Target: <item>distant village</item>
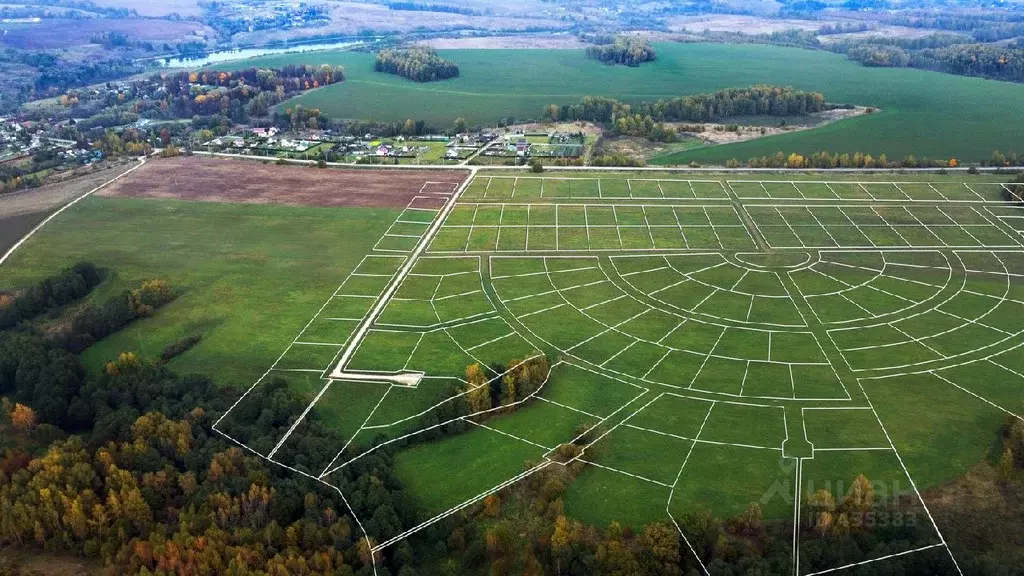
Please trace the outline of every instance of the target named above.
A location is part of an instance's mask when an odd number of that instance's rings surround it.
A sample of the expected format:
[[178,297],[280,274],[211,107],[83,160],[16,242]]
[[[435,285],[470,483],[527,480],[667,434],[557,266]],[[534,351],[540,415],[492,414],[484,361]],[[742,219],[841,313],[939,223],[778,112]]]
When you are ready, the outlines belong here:
[[286,158],[321,159],[328,161],[366,163],[387,161],[424,163],[459,163],[478,157],[498,159],[516,159],[523,161],[533,158],[577,158],[583,154],[587,139],[583,133],[536,133],[483,131],[462,133],[451,136],[441,134],[410,136],[381,137],[369,133],[359,136],[333,134],[330,130],[305,131],[299,134],[283,133],[275,127],[265,128],[251,128],[203,142],[199,148],[203,151]]

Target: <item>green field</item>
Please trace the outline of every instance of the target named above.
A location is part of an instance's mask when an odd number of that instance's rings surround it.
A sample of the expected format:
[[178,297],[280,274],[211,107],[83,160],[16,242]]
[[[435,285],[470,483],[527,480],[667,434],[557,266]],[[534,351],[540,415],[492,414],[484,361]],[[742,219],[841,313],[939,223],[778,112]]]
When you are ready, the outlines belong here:
[[[697,180],[670,173],[563,173],[543,176],[481,172],[470,182],[372,324],[344,367],[345,372],[423,378],[413,387],[395,384],[382,396],[380,386],[348,385],[349,398],[324,396],[314,407],[353,439],[320,473],[326,479],[361,460],[374,443],[412,442],[396,454],[396,471],[427,522],[478,501],[539,466],[557,466],[562,444],[577,444],[583,469],[563,494],[566,515],[592,524],[668,522],[706,511],[721,519],[737,516],[755,502],[773,522],[793,521],[796,499],[823,488],[842,498],[860,473],[870,478],[880,498],[903,497],[910,515],[927,518],[919,494],[964,474],[988,455],[1007,417],[1024,409],[1024,352],[1024,240],[1012,225],[1024,212],[1003,206],[997,177],[886,174],[773,178],[703,176]],[[438,395],[450,383],[471,389],[464,367],[476,363],[494,383],[515,363],[539,352],[553,361],[547,380],[534,394],[503,409],[480,409],[457,435],[423,438],[426,422],[446,423],[457,400]],[[938,533],[922,529],[916,541],[886,540],[883,547],[894,553],[937,543]],[[346,283],[336,297],[349,302],[381,288]],[[314,371],[332,368],[328,361],[301,357]],[[316,474],[316,462],[285,462]],[[872,560],[869,552],[849,552],[850,561]],[[794,541],[816,538],[803,529]]]
[[[122,349],[152,354],[189,331],[204,330],[207,338],[173,365],[255,382],[265,369],[308,396],[324,390],[310,408],[347,440],[331,462],[270,454],[271,445],[251,449],[344,490],[343,470],[376,450],[392,450],[397,475],[425,525],[472,505],[541,468],[579,463],[562,499],[566,516],[600,526],[679,522],[705,511],[724,521],[757,504],[766,519],[788,528],[808,494],[825,488],[842,500],[858,475],[868,476],[879,499],[902,497],[908,514],[925,523],[928,491],[961,477],[991,454],[1008,419],[1024,414],[1024,238],[1016,228],[1024,209],[1004,205],[996,177],[885,174],[832,176],[768,177],[626,173],[534,175],[525,173],[480,173],[441,211],[293,208],[91,198],[64,214],[5,265],[3,286],[17,286],[47,274],[58,264],[84,258],[119,272],[95,298],[150,277],[165,277],[183,292],[171,306],[90,349],[85,358],[94,366]],[[551,363],[531,393],[502,397],[504,405],[453,410],[479,392],[506,390],[504,376],[542,353]],[[882,531],[878,548],[894,554],[943,543],[929,523],[910,540]],[[794,523],[796,547],[818,536]],[[849,562],[873,561],[872,552],[849,550]],[[833,569],[809,558],[803,572]],[[410,237],[402,247],[375,240],[382,239]],[[482,380],[466,374],[471,364],[479,364]],[[421,236],[434,218],[437,232]],[[297,440],[282,432],[280,445]]]
[[234,67],[326,62],[346,66],[346,82],[319,89],[288,102],[321,109],[330,116],[394,122],[412,117],[444,129],[461,115],[471,124],[491,124],[505,118],[531,119],[539,117],[544,105],[574,103],[586,95],[603,95],[631,102],[767,83],[823,92],[829,101],[879,107],[882,111],[809,131],[790,133],[749,142],[685,151],[655,159],[655,163],[722,163],[728,159],[774,154],[778,150],[812,153],[816,151],[884,153],[892,160],[909,154],[969,161],[987,158],[993,149],[1014,150],[1021,148],[1017,135],[1024,127],[1024,86],[918,70],[862,67],[839,54],[768,46],[658,43],[658,60],[638,68],[611,67],[586,58],[581,50],[452,50],[440,52],[460,65],[460,78],[422,85],[394,76],[373,72],[373,55],[348,51],[277,56],[233,63]]
[[399,213],[395,210],[354,208],[336,209],[90,197],[53,220],[0,268],[0,288],[15,288],[50,275],[61,266],[88,259],[112,274],[91,298],[100,301],[151,278],[166,279],[178,293],[177,298],[151,318],[138,321],[85,351],[84,361],[95,370],[124,350],[155,357],[168,345],[192,333],[203,334],[202,342],[172,362],[171,367],[207,375],[223,386],[246,387],[260,375],[356,265]]

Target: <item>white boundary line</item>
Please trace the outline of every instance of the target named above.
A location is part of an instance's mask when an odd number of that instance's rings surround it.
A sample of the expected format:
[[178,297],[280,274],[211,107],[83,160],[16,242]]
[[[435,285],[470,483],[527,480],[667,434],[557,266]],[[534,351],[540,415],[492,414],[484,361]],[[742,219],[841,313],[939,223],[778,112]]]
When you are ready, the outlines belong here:
[[124,172],[103,183],[72,200],[51,214],[33,228],[19,240],[2,256],[0,256],[0,265],[6,262],[14,252],[48,223],[66,210],[85,198],[134,171],[144,166],[146,161],[145,157],[137,158],[138,164],[128,169]]

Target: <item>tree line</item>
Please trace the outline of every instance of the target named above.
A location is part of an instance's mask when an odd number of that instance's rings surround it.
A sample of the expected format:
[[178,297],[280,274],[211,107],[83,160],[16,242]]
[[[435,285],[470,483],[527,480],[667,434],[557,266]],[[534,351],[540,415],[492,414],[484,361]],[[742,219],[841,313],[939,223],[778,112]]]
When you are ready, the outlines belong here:
[[545,115],[555,121],[578,121],[611,122],[621,115],[635,114],[650,116],[657,122],[708,122],[730,117],[762,115],[783,117],[805,115],[826,109],[825,98],[821,93],[799,91],[791,88],[766,85],[757,85],[748,88],[726,89],[713,92],[652,101],[644,101],[634,105],[626,104],[612,98],[587,96],[579,104],[558,106],[552,103],[545,108]]
[[413,46],[405,48],[392,48],[384,49],[377,53],[375,61],[375,71],[401,76],[417,82],[427,82],[459,77],[459,66],[454,62],[443,58],[433,49],[421,46]]
[[725,119],[730,117],[764,115],[778,117],[806,115],[827,109],[822,93],[798,91],[788,87],[759,85],[742,89],[728,89],[696,95],[642,102],[632,105],[608,97],[586,96],[579,104],[567,105],[549,104],[544,110],[544,116],[554,122],[577,121],[588,121],[604,123],[612,134],[639,137],[658,142],[674,142],[677,138],[677,131],[664,122],[705,122]]
[[[1017,44],[994,44],[982,39],[958,34],[939,33],[919,38],[896,38],[876,36],[824,43],[820,41],[816,32],[796,29],[770,33],[748,34],[737,32],[716,32],[706,31],[701,35],[704,41],[728,43],[756,43],[824,50],[846,55],[850,59],[866,66],[885,67],[909,67],[967,76],[976,76],[1014,82],[1024,82],[1024,46]],[[1012,36],[1024,34],[1024,24],[1013,23],[1006,33]]]
[[656,57],[656,51],[647,39],[634,36],[617,36],[612,43],[587,47],[585,53],[588,58],[598,60],[607,64],[637,67],[646,62],[654,61]]
[[[206,377],[178,375],[163,365],[127,352],[110,361],[98,375],[85,370],[76,355],[28,323],[0,331],[0,469],[0,546],[69,553],[100,560],[111,573],[247,573],[374,574],[371,546],[413,521],[391,467],[391,453],[383,449],[363,459],[358,465],[336,473],[372,540],[365,539],[345,502],[332,493],[311,491],[308,482],[279,467],[271,467],[213,432],[211,426],[241,391],[218,387]],[[276,439],[310,401],[276,379],[254,391],[262,408],[261,416],[243,424],[251,437]],[[312,414],[303,423],[304,447],[313,447],[313,455],[330,458],[344,440]],[[57,307],[71,296],[58,296],[57,284],[72,286],[71,294],[81,296],[80,282],[63,271],[44,285],[19,292]],[[384,573],[410,574],[413,553],[405,543],[376,556]],[[78,266],[83,274],[94,268]]]
[[[891,160],[883,153],[876,157],[862,152],[848,153],[831,153],[827,151],[821,151],[808,155],[793,153],[787,154],[779,151],[769,156],[752,157],[743,165],[753,168],[790,168],[794,169],[807,168],[821,169],[842,168],[939,168],[956,167],[960,164],[955,158],[946,160],[923,158],[918,159],[913,155],[908,155],[899,160]],[[726,162],[727,168],[736,168],[741,166],[741,162],[734,158]]]
[[457,6],[441,4],[423,3],[407,1],[399,1],[397,2],[387,2],[386,5],[389,9],[399,11],[417,11],[436,12],[467,15],[481,15],[479,11],[469,8]]

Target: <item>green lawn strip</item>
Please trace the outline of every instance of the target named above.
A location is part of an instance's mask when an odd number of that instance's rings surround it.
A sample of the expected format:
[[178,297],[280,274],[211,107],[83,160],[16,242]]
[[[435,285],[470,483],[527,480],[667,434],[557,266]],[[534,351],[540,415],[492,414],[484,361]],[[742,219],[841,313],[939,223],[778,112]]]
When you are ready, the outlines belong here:
[[461,274],[453,276],[447,276],[442,279],[440,285],[434,295],[435,302],[441,300],[452,298],[458,299],[476,292],[482,292],[483,288],[481,284],[479,273],[475,271],[470,274]]
[[330,343],[340,345],[344,344],[355,329],[357,325],[357,321],[353,320],[332,320],[320,316],[304,329],[298,340],[300,342],[323,343]]
[[782,459],[781,452],[760,450],[747,448],[697,443],[683,468],[672,500],[669,504],[669,511],[678,519],[689,513],[708,510],[717,518],[727,518],[740,514],[751,504],[756,503],[762,506],[765,519],[784,519],[793,517],[793,488],[795,481],[795,461]]
[[849,398],[849,394],[831,366],[823,365],[795,365],[791,367],[796,398],[813,399],[842,399]]
[[375,298],[366,298],[346,296],[334,296],[327,304],[320,313],[317,319],[359,320],[371,309],[375,301]]
[[[720,393],[732,395],[740,395],[743,390],[743,382],[747,369],[747,360],[728,359],[717,357],[708,357],[700,367],[699,372],[692,380],[692,388],[713,393]],[[671,382],[675,384],[685,385],[685,382]]]
[[[668,384],[685,388],[690,386],[692,382],[707,360],[706,355],[674,350],[660,356],[651,366],[645,370],[646,375],[642,377],[650,381]],[[738,394],[739,381],[735,381]]]
[[568,443],[598,422],[598,420],[581,413],[541,400],[534,400],[510,413],[500,415],[487,421],[487,425],[500,431],[552,448],[564,443]]
[[481,291],[470,294],[443,300],[434,300],[433,305],[441,322],[450,322],[469,318],[493,312],[495,308],[485,294]]
[[670,393],[661,396],[627,421],[629,425],[650,429],[691,439],[696,439],[712,406],[712,402],[695,398],[684,397]]
[[871,409],[803,409],[803,422],[807,440],[813,444],[816,450],[844,448],[888,448],[889,444]]
[[[629,315],[625,321],[617,324],[617,330],[639,339],[655,342],[672,332],[684,322],[683,318],[655,308],[650,308],[641,316]],[[611,306],[625,299],[621,299],[606,306]],[[588,309],[588,313],[593,311]]]
[[402,450],[394,456],[394,471],[425,517],[438,514],[492,489],[538,462],[545,450],[484,428],[473,427],[466,432]]
[[605,364],[603,369],[624,373],[639,378],[647,374],[654,365],[668,352],[666,348],[645,342],[638,341],[632,346]]
[[518,334],[512,334],[505,337],[481,345],[471,351],[472,355],[485,365],[490,366],[498,364],[507,366],[510,361],[514,359],[520,360],[540,354],[537,347],[526,340]]
[[861,384],[910,473],[920,489],[957,478],[990,454],[999,437],[999,431],[1006,421],[1007,414],[929,373],[877,380],[861,380]]
[[1021,349],[1019,348],[997,356],[992,359],[996,364],[986,361],[974,362],[935,372],[938,377],[944,378],[1013,414],[1024,416],[1024,388],[1021,384],[1021,377],[1009,370],[1019,370]]
[[748,362],[743,382],[742,395],[746,397],[785,398],[791,398],[795,396],[795,388],[790,365],[785,364],[758,362]]
[[437,314],[429,301],[417,300],[399,300],[393,299],[388,302],[386,307],[376,321],[376,325],[383,327],[407,326],[418,327],[431,327],[439,322]]
[[767,298],[755,297],[746,318],[748,322],[769,324],[781,326],[806,326],[806,321],[800,313],[791,299],[785,298]]
[[135,322],[91,347],[82,356],[88,368],[97,369],[122,351],[131,351],[155,358],[168,345],[191,333],[203,333],[202,341],[170,364],[206,375],[227,386],[246,387],[261,375],[314,315],[397,215],[398,211],[360,208],[315,208],[286,206],[198,203],[169,200],[89,197],[53,220],[13,255],[0,272],[0,286],[16,288],[51,274],[56,269],[85,259],[114,273],[97,294],[110,296],[155,277],[169,281],[179,296],[153,316]]
[[938,354],[920,343],[913,341],[886,347],[843,352],[843,356],[853,370],[862,370],[912,365],[939,359]]
[[692,442],[674,437],[620,425],[586,450],[584,458],[602,465],[668,485],[672,485]]
[[475,362],[472,357],[468,356],[451,338],[445,331],[438,330],[424,334],[423,338],[409,360],[408,369],[421,371],[431,376],[464,377],[467,366]]
[[381,255],[370,254],[359,264],[354,273],[363,274],[385,275],[390,277],[397,272],[406,259],[404,256]]
[[669,489],[659,485],[595,466],[587,466],[584,470],[569,486],[564,496],[565,511],[567,516],[595,526],[606,526],[613,522],[617,522],[624,527],[630,526],[637,529],[651,522],[669,522],[664,506],[669,496]]
[[661,344],[672,348],[705,354],[710,353],[722,336],[726,328],[720,325],[688,319],[685,323],[662,340]]
[[559,350],[566,350],[606,330],[605,327],[586,317],[578,311],[567,306],[563,306],[544,313],[523,318],[519,320],[535,334]]
[[780,407],[751,405],[728,402],[717,402],[706,423],[700,439],[710,441],[731,444],[739,444],[781,450],[786,434],[784,411]]
[[606,376],[567,364],[561,364],[553,369],[548,383],[543,387],[540,395],[545,399],[600,417],[606,417],[627,404],[643,392],[641,388],[610,378]]
[[596,365],[601,365],[606,361],[618,354],[635,342],[633,338],[614,331],[608,331],[596,337],[577,346],[566,352]]
[[355,370],[372,371],[395,371],[403,369],[422,335],[420,332],[408,332],[371,329],[365,336],[346,368]]
[[[367,422],[366,426],[386,426],[393,425],[397,428],[402,428],[398,421],[415,416],[432,408],[440,402],[444,391],[450,386],[464,386],[462,382],[454,379],[438,378],[426,378],[421,380],[416,388],[393,387],[386,397]],[[419,418],[412,418],[411,424],[419,428]],[[382,431],[375,429],[374,434]]]

